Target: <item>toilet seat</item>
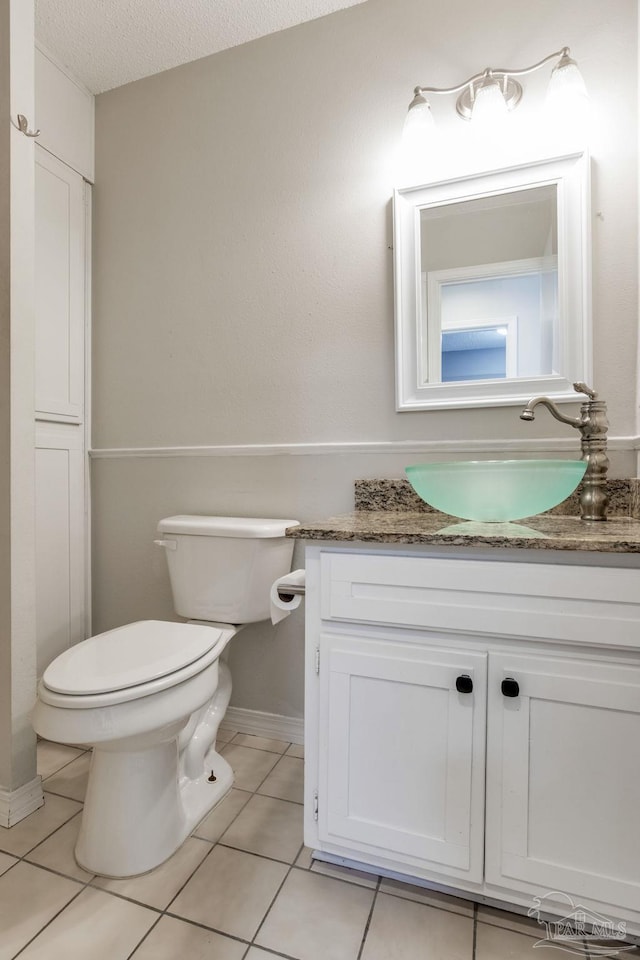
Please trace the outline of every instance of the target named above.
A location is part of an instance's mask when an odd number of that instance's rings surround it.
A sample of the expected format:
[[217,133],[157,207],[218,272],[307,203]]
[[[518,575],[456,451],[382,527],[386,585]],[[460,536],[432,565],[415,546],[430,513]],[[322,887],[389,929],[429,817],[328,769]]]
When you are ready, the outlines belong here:
[[197,674],[218,658],[237,629],[229,625],[179,623],[164,621],[139,621],[96,635],[68,649],[48,666],[39,685],[39,697],[46,704],[74,709],[102,707],[141,698],[177,685]]

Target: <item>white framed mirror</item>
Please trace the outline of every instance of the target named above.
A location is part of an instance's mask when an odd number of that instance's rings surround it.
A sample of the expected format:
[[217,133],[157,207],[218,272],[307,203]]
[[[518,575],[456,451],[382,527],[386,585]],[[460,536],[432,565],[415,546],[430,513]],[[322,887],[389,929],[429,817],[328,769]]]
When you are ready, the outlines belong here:
[[517,404],[543,392],[556,400],[575,399],[573,381],[591,381],[590,210],[589,156],[584,152],[394,191],[394,257],[396,344],[396,398],[398,411]]

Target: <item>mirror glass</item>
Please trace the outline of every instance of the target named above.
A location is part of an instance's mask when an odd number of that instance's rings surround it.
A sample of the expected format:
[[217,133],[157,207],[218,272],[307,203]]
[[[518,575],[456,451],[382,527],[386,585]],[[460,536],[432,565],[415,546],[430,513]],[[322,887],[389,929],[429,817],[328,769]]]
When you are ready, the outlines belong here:
[[590,374],[590,326],[588,305],[587,168],[583,154],[396,192],[394,206],[398,409],[516,403],[536,392],[547,392],[559,399],[573,395],[572,382]]

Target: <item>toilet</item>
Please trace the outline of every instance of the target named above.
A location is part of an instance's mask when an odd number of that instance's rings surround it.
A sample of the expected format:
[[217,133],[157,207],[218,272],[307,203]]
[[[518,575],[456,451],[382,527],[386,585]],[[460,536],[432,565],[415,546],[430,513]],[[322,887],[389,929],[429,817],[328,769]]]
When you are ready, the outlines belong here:
[[173,854],[198,823],[230,790],[234,775],[227,761],[215,750],[216,735],[231,696],[231,674],[221,655],[243,625],[269,618],[271,584],[290,570],[294,541],[285,538],[286,527],[296,526],[298,521],[180,515],[160,521],[156,543],[166,551],[175,612],[190,622],[138,621],[92,637],[66,650],[47,667],[39,684],[32,725],[41,737],[59,743],[91,746],[93,750],[82,821],[75,851],[77,863],[90,873],[119,878],[148,872]]

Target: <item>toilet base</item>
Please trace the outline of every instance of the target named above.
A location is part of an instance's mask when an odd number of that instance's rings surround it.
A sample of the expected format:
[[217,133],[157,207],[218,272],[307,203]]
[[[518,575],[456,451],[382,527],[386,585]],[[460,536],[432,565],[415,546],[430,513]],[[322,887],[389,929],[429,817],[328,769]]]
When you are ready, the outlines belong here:
[[113,878],[125,878],[145,873],[155,868],[172,856],[201,820],[222,800],[233,784],[233,772],[227,760],[214,749],[217,730],[226,710],[231,695],[231,678],[227,665],[220,661],[218,685],[212,698],[186,722],[182,719],[153,734],[94,746],[80,831],[74,855],[79,866],[91,873]]
[[[75,858],[79,866],[88,872],[112,878],[124,878],[146,873],[170,858],[198,824],[227,794],[233,783],[233,772],[227,761],[212,748],[205,757],[206,767],[199,779],[179,782],[176,773],[178,763],[176,739],[148,750],[120,754],[94,749],[81,827],[75,851]],[[126,789],[131,777],[137,784],[134,791]],[[213,769],[216,780],[209,781]]]

